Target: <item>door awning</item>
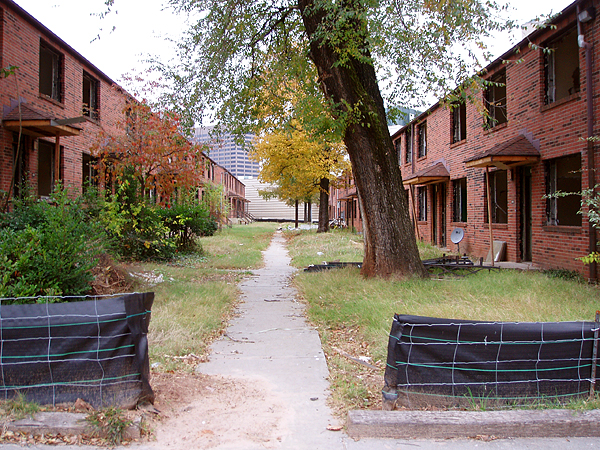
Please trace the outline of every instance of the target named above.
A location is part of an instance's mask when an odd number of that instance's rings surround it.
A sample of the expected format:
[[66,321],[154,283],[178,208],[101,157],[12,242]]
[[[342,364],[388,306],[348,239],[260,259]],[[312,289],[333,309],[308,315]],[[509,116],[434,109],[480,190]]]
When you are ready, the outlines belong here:
[[350,199],[358,198],[357,190],[356,189],[352,189],[343,197],[342,197],[337,200],[343,201],[352,200]]
[[450,174],[442,162],[439,162],[435,164],[417,172],[404,179],[403,182],[406,185],[422,185],[440,183],[448,181],[450,178]]
[[81,129],[72,125],[75,123],[81,122],[86,119],[78,117],[71,119],[59,119],[51,118],[46,114],[36,110],[24,103],[21,103],[20,110],[16,105],[9,113],[4,116],[2,123],[5,128],[12,131],[18,132],[21,127],[23,134],[35,137],[76,136],[80,134]]
[[540,155],[539,150],[524,136],[520,135],[502,143],[496,145],[484,152],[480,153],[465,161],[466,168],[475,168],[496,167],[500,169],[506,169],[518,166],[532,164],[540,160]]

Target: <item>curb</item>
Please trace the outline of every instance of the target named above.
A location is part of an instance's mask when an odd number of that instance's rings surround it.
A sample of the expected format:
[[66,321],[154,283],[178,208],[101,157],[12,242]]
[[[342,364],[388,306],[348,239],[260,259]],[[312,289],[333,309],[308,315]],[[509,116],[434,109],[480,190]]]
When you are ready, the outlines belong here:
[[578,437],[600,437],[600,410],[583,411],[565,410],[529,410],[476,412],[470,411],[384,411],[355,410],[348,412],[347,431],[349,436],[355,439],[370,438],[417,439],[438,439],[465,438],[479,436],[493,436],[500,439],[513,438],[530,438],[555,437],[559,438]]

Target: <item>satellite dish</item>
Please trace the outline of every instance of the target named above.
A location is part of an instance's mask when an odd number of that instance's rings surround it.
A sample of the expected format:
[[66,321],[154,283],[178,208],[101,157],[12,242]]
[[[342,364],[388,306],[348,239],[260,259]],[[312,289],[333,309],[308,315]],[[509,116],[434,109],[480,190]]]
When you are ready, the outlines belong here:
[[455,228],[452,232],[450,238],[451,241],[455,244],[459,244],[462,240],[464,237],[464,229],[460,228]]

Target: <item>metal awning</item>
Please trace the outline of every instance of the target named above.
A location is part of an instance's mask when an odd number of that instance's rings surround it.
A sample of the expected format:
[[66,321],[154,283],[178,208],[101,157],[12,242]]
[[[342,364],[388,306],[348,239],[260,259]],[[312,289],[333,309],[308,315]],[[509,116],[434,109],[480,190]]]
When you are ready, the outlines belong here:
[[402,181],[406,185],[422,185],[440,183],[448,181],[450,178],[450,174],[442,162],[437,162],[437,163],[413,174]]
[[540,155],[539,150],[524,136],[520,135],[509,140],[509,141],[495,145],[487,151],[480,153],[465,161],[466,168],[475,168],[496,167],[500,169],[507,169],[518,166],[532,164],[540,160]]
[[78,123],[86,119],[82,117],[78,117],[70,119],[59,119],[47,117],[47,114],[37,111],[25,103],[21,103],[20,107],[16,106],[7,114],[3,118],[2,124],[6,129],[17,132],[21,129],[24,134],[35,137],[77,136],[81,133],[81,129],[72,125]]

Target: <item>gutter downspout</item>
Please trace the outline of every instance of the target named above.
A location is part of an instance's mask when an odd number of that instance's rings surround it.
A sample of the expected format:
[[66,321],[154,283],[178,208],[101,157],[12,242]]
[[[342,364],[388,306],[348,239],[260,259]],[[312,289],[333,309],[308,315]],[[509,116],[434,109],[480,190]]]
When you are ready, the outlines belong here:
[[[586,81],[587,131],[587,145],[586,149],[587,157],[588,186],[591,191],[592,197],[594,196],[596,183],[595,178],[595,166],[594,143],[590,138],[594,135],[593,92],[592,63],[592,45],[585,41],[585,37],[582,32],[581,23],[579,19],[580,7],[578,4],[576,10],[577,20],[578,42],[579,47],[585,50],[586,72]],[[597,251],[596,231],[592,223],[588,219],[589,249],[589,255]],[[597,264],[593,261],[590,265],[590,282],[597,282]]]

